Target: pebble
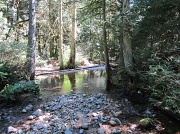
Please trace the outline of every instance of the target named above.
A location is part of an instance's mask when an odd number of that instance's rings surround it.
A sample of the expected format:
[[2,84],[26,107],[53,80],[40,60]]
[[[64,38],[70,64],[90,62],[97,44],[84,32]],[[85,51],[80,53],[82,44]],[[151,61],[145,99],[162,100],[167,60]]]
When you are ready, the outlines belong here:
[[[17,126],[23,129],[20,131],[23,133],[31,134],[42,133],[48,133],[57,134],[61,133],[70,134],[74,133],[78,131],[79,134],[88,133],[91,129],[92,126],[95,129],[96,133],[100,134],[111,133],[116,134],[121,133],[121,130],[116,129],[112,130],[110,129],[108,130],[101,126],[103,125],[101,124],[110,126],[115,127],[113,126],[119,127],[117,126],[121,124],[121,122],[117,117],[121,116],[122,114],[123,108],[121,112],[117,106],[119,105],[117,101],[113,101],[115,100],[109,98],[104,94],[99,93],[93,95],[81,94],[75,93],[77,94],[63,95],[56,98],[50,102],[42,106],[42,109],[40,108],[35,111],[26,119],[34,121],[29,124],[25,124],[21,126]],[[29,104],[28,106],[21,111],[25,113],[33,109],[33,105]],[[12,127],[13,128],[9,127],[8,131],[17,133],[17,129]],[[105,114],[103,110],[107,110]],[[132,127],[135,128],[133,129],[132,130],[136,129],[136,127]]]

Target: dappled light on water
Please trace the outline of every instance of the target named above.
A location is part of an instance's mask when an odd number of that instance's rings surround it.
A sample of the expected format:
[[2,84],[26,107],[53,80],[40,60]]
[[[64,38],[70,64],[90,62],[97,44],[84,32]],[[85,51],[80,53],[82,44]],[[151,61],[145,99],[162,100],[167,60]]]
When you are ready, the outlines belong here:
[[40,86],[41,91],[40,94],[45,97],[64,95],[71,93],[94,93],[105,92],[106,84],[106,75],[104,70],[84,70],[84,71],[69,73],[65,74],[61,74],[44,76],[38,76],[36,81]]

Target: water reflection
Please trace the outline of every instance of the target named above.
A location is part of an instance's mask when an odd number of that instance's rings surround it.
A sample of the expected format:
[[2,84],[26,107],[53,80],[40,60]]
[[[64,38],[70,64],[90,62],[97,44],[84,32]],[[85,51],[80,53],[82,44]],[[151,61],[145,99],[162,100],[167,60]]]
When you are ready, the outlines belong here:
[[36,81],[40,86],[41,91],[39,92],[43,95],[41,96],[47,97],[56,96],[64,94],[68,94],[72,92],[75,93],[94,93],[105,92],[106,90],[106,75],[104,70],[82,70],[84,71],[75,72],[71,73],[54,75],[50,76],[49,75],[44,77],[37,77],[37,81]]

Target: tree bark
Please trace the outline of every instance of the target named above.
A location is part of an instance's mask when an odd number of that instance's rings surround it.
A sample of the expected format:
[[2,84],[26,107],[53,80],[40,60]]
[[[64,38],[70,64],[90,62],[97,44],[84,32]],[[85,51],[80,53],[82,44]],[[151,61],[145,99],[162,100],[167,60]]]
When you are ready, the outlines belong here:
[[[132,71],[133,69],[132,53],[132,41],[130,36],[127,30],[126,31],[124,26],[123,31],[123,53],[124,61],[125,69],[128,71]],[[122,12],[126,12],[130,10],[130,0],[124,0],[123,3],[123,7],[122,11],[123,10]],[[124,22],[124,20],[121,21],[125,23],[127,22]]]
[[105,12],[106,8],[106,1],[105,0],[101,1],[104,3],[102,3],[103,9],[103,41],[104,55],[105,61],[106,71],[107,77],[107,81],[110,81],[110,73],[111,69],[109,63],[109,57],[107,44],[107,40],[106,25],[106,10]]
[[63,28],[62,13],[62,0],[59,0],[59,8],[60,6],[59,13],[59,56],[60,70],[64,69],[63,58],[63,48],[62,50],[63,46]]
[[52,16],[53,12],[52,9],[53,5],[52,4],[52,0],[49,0],[49,28],[50,32],[49,37],[49,49],[50,57],[51,59],[54,55],[54,51],[53,38],[53,14]]
[[36,39],[35,33],[36,31],[36,22],[35,7],[35,0],[30,0],[29,3],[29,34],[28,39],[27,54],[27,63],[26,61],[27,69],[27,78],[31,80],[33,80],[35,77],[35,55]]
[[75,38],[76,32],[76,11],[75,0],[73,0],[72,13],[72,24],[71,39],[71,46],[70,53],[69,66],[68,64],[69,68],[75,68],[75,40],[76,36]]

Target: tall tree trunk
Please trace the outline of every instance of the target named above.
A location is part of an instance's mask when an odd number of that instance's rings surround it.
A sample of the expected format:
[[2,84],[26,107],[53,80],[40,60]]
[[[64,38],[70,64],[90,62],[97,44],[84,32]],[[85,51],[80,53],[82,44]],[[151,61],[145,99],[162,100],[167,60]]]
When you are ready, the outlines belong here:
[[[20,1],[18,1],[20,0],[16,1],[16,9],[17,7],[16,14],[16,23],[20,22],[19,21],[19,9],[20,11],[19,7]],[[15,33],[16,37],[15,41],[17,41],[18,43],[19,39],[19,28],[21,28],[20,25],[19,23],[19,27],[16,27],[16,35]]]
[[27,68],[27,78],[31,80],[33,80],[35,77],[35,55],[36,39],[35,33],[36,31],[36,23],[35,8],[35,0],[30,0],[29,3],[29,34],[28,39],[27,54],[27,60],[26,64]]
[[105,12],[106,8],[106,1],[104,0],[102,1],[103,11],[103,42],[104,54],[105,62],[107,77],[107,81],[110,81],[110,73],[111,69],[109,63],[109,57],[108,53],[107,40],[106,25],[106,10]]
[[68,64],[69,68],[75,68],[75,40],[76,36],[75,38],[76,34],[76,9],[75,0],[73,0],[72,13],[72,24],[71,39],[71,46],[70,53],[69,66]]
[[[126,31],[124,26],[123,31],[123,53],[124,61],[125,69],[128,71],[132,71],[133,67],[132,54],[132,41],[130,36],[127,30]],[[126,12],[130,10],[130,0],[124,0],[123,3],[123,12]],[[123,22],[125,21],[123,20],[122,20]]]
[[53,38],[53,14],[52,16],[53,12],[52,10],[53,10],[52,0],[49,0],[49,27],[50,31],[49,38],[49,49],[50,57],[51,59],[54,55],[54,51]]
[[62,13],[62,0],[59,0],[59,9],[60,7],[59,12],[59,56],[60,70],[64,69],[63,58],[63,28]]
[[[92,36],[92,32],[90,27],[89,36],[89,44],[90,42],[89,46],[90,44],[89,53],[89,59],[87,60],[92,61],[93,57],[93,49]],[[90,21],[89,24],[91,28],[91,26],[92,21],[90,17]]]

